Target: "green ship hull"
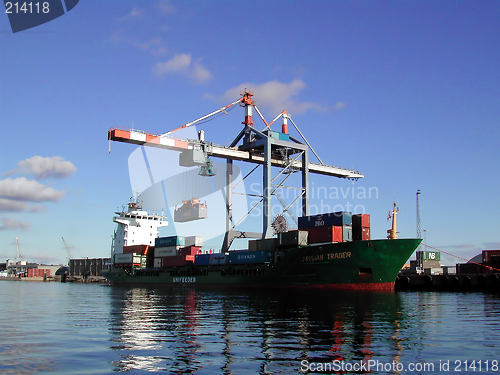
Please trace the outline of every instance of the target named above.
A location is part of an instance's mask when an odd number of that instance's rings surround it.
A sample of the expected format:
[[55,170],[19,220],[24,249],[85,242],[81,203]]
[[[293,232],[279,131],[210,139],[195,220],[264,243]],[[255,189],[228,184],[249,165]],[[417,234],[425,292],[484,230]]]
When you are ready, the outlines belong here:
[[221,265],[139,269],[140,268],[115,268],[102,273],[111,283],[122,284],[133,284],[212,285],[260,287],[303,287],[368,290],[393,290],[395,278],[402,267],[420,243],[421,239],[386,239],[382,240],[358,241],[293,247],[288,249],[271,263],[256,265]]

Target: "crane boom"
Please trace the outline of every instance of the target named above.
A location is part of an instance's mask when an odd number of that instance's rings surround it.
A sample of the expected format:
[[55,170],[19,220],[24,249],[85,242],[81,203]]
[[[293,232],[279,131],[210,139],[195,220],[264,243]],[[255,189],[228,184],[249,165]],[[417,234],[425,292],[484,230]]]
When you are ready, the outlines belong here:
[[23,257],[21,253],[19,244],[18,237],[16,237],[16,247],[17,253],[17,257],[21,262],[23,259]]
[[[194,144],[189,141],[174,138],[163,135],[153,134],[133,129],[126,129],[115,127],[108,130],[108,139],[115,141],[153,147],[177,151],[189,150],[194,148]],[[231,160],[236,160],[249,162],[259,164],[264,164],[264,156],[253,154],[249,151],[240,150],[236,147],[229,147],[213,145],[211,149],[211,156]],[[365,177],[359,172],[337,167],[313,163],[309,163],[309,172],[312,173],[343,178],[348,178],[355,179]],[[272,166],[281,167],[286,165],[285,160],[272,158],[271,162]],[[295,161],[291,166],[301,168],[301,161]]]
[[62,239],[62,240],[64,244],[66,251],[67,251],[69,260],[73,259],[72,255],[68,246],[63,236]]

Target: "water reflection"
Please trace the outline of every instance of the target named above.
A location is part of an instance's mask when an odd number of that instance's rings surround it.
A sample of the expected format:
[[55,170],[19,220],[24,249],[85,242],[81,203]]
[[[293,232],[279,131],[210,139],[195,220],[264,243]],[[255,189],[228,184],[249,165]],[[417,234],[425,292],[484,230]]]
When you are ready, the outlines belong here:
[[[118,371],[135,369],[189,373],[203,369],[203,373],[239,374],[243,372],[278,373],[299,372],[301,360],[312,362],[330,362],[335,360],[349,362],[376,359],[386,362],[399,362],[406,346],[418,344],[419,330],[418,321],[413,320],[413,307],[405,305],[397,293],[346,293],[318,291],[218,290],[179,288],[150,289],[144,288],[118,288],[112,306],[112,348],[120,351],[120,360],[112,363]],[[407,335],[414,330],[415,336]]]

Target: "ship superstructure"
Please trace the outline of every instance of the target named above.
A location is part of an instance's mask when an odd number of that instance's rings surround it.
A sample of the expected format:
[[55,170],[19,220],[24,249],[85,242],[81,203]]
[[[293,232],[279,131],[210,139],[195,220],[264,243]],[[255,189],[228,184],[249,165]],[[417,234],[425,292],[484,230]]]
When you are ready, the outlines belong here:
[[115,212],[116,216],[112,220],[118,224],[113,237],[113,254],[124,254],[124,247],[141,245],[154,246],[155,240],[159,234],[158,228],[168,226],[168,218],[162,213],[156,213],[150,214],[145,210],[143,210],[141,202],[132,201],[121,212]]

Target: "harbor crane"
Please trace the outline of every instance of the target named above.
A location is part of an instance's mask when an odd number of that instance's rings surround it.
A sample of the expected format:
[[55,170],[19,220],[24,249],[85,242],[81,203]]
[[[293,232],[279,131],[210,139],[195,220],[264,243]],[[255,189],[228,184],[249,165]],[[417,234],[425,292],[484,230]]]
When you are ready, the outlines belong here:
[[67,244],[63,236],[62,239],[62,240],[65,247],[66,251],[68,255],[68,264],[71,259],[73,259],[73,257]]
[[23,257],[21,253],[20,248],[18,237],[16,237],[16,246],[17,254],[17,258],[19,261],[23,261]]
[[[302,216],[309,216],[309,173],[356,180],[364,177],[360,172],[324,164],[293,120],[291,115],[283,111],[268,123],[252,99],[253,93],[245,89],[239,99],[209,114],[175,129],[162,134],[154,134],[134,129],[112,128],[108,131],[108,140],[171,150],[180,152],[179,165],[187,167],[193,166],[210,167],[210,157],[226,159],[226,192],[225,196],[226,212],[226,232],[221,252],[228,251],[234,238],[269,238],[273,236],[273,218],[271,210],[271,200],[273,195],[283,207],[283,213],[287,213],[293,221],[297,220],[290,208],[299,203]],[[199,139],[195,140],[190,139],[186,140],[174,138],[172,134],[176,131],[206,121],[217,114],[224,113],[237,104],[244,108],[245,114],[243,128],[229,146],[221,146],[205,141],[203,131],[199,132]],[[263,165],[262,182],[262,194],[258,203],[250,209],[246,215],[237,221],[233,216],[233,161],[238,161],[256,164],[255,168],[242,179],[245,179],[259,167]],[[263,208],[263,232],[259,233],[237,230],[238,225],[261,203]],[[277,193],[277,189],[296,189],[299,193],[291,203],[285,202]],[[288,186],[284,184],[293,173],[301,173],[301,183],[299,187]],[[253,117],[254,109],[265,126],[261,131],[256,128]],[[271,130],[271,125],[281,119],[281,132]],[[293,125],[300,139],[289,134],[288,129],[289,122]],[[319,163],[309,162],[309,149],[314,154]],[[272,176],[272,167],[278,168],[276,175]]]

